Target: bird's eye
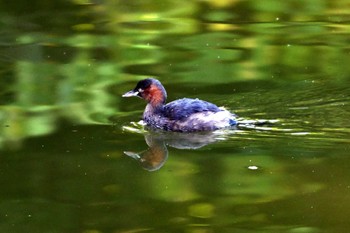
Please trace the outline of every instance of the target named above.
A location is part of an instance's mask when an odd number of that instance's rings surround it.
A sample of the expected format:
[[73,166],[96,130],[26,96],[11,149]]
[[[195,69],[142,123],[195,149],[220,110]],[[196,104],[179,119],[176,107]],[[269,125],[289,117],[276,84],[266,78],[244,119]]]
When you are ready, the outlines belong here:
[[144,90],[140,88],[138,90],[139,93],[142,93]]

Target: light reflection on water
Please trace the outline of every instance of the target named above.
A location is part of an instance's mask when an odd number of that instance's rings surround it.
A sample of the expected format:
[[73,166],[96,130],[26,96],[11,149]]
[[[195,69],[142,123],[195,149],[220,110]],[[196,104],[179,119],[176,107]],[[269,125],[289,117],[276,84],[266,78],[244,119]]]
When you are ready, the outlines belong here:
[[[163,1],[161,5],[145,1],[66,2],[57,1],[50,3],[38,0],[35,4],[16,0],[2,5],[0,12],[3,29],[0,39],[0,121],[1,181],[0,232],[137,232],[346,232],[349,227],[349,172],[350,112],[348,2],[340,0],[325,4],[323,0],[308,1],[297,5],[295,1],[264,1],[263,5],[255,1]],[[188,135],[169,136],[159,133],[154,135],[129,123],[140,120],[145,103],[137,99],[125,101],[120,96],[138,80],[149,76],[156,76],[166,86],[170,100],[185,97],[200,98],[227,107],[245,120],[276,119],[276,123],[268,126],[250,127],[198,136]]]

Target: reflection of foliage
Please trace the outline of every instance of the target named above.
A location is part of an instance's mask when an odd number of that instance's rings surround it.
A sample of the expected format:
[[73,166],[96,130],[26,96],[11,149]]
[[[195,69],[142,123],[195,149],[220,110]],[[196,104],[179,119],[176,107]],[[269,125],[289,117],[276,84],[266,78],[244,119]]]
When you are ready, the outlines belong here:
[[[112,97],[105,91],[106,87],[117,82],[116,78],[118,74],[118,65],[110,62],[100,62],[92,58],[90,47],[107,47],[105,38],[104,44],[98,41],[98,37],[85,35],[77,37],[69,38],[67,43],[74,43],[82,46],[76,53],[72,55],[72,49],[63,47],[60,51],[62,57],[71,55],[66,64],[60,64],[54,61],[50,61],[51,55],[46,55],[49,57],[43,57],[44,52],[50,54],[51,47],[55,50],[55,46],[36,46],[36,51],[33,55],[35,56],[34,62],[25,60],[16,62],[15,71],[16,82],[10,87],[15,97],[6,104],[10,107],[3,108],[3,112],[1,120],[8,127],[2,137],[13,140],[29,136],[46,134],[52,132],[58,120],[63,117],[77,123],[107,123],[107,118],[115,113],[116,109],[111,108]],[[29,59],[32,54],[25,54]],[[22,51],[28,53],[27,49]]]
[[[343,73],[350,73],[347,40],[349,35],[347,21],[348,17],[346,1],[342,0],[335,1],[326,5],[323,0],[312,0],[300,4],[294,0],[278,2],[270,0],[260,4],[254,1],[243,1],[227,0],[199,2],[195,1],[165,1],[161,4],[155,4],[151,1],[140,2],[110,1],[99,2],[89,1],[57,1],[50,3],[38,0],[30,3],[22,0],[1,3],[0,17],[3,21],[7,37],[0,37],[2,47],[1,60],[14,63],[0,86],[8,90],[1,90],[4,105],[1,120],[5,126],[11,121],[12,128],[16,122],[12,119],[21,119],[23,126],[33,116],[40,116],[40,120],[33,121],[42,125],[31,125],[31,134],[22,129],[22,137],[51,132],[58,119],[63,118],[79,123],[105,123],[110,116],[119,110],[112,107],[113,98],[106,90],[107,86],[121,82],[121,73],[132,76],[141,75],[155,75],[164,78],[174,78],[178,81],[209,83],[224,83],[251,80],[309,79],[311,74],[317,77],[335,78],[341,81],[348,77]],[[9,119],[5,116],[14,116],[20,112],[22,116]],[[313,59],[317,53],[317,62]]]

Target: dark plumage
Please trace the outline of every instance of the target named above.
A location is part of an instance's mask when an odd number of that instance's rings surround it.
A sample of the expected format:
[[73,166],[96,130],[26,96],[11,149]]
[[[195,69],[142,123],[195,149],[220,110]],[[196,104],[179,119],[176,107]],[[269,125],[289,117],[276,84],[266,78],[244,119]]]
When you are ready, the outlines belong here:
[[204,101],[197,99],[184,98],[182,99],[176,100],[169,103],[165,105],[163,110],[164,116],[169,118],[171,120],[182,120],[186,118],[195,113],[208,111],[213,112],[217,112],[222,111],[221,109],[214,104]]

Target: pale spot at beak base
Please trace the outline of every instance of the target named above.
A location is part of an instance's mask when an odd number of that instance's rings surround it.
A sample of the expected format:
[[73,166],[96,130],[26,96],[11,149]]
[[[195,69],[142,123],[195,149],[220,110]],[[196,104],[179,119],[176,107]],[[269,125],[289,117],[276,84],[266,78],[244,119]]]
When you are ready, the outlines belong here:
[[133,91],[130,91],[122,95],[122,97],[131,97],[136,96],[140,93],[136,91],[131,90]]

